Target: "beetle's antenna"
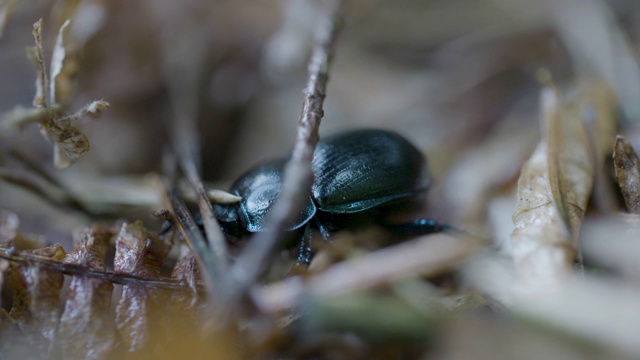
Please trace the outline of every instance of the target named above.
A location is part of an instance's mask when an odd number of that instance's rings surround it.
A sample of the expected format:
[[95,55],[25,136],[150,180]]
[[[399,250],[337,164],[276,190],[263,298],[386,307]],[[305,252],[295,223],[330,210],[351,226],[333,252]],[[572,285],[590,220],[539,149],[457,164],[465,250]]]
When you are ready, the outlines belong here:
[[328,77],[328,69],[334,52],[336,39],[341,27],[343,15],[343,0],[334,0],[326,17],[320,24],[316,32],[313,52],[308,66],[309,76],[307,86],[304,91],[305,98],[301,115],[298,121],[297,136],[290,161],[285,165],[282,192],[270,215],[267,231],[256,234],[230,270],[228,280],[230,281],[225,305],[230,306],[243,297],[265,268],[272,254],[281,242],[286,225],[293,220],[309,194],[313,180],[311,162],[316,145],[319,140],[318,130],[323,114],[323,105]]

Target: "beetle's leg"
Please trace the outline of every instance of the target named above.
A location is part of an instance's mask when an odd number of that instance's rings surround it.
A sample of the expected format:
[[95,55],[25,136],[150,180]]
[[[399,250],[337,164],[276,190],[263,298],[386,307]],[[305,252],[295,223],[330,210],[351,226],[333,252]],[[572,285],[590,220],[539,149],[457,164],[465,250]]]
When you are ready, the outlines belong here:
[[158,235],[164,235],[170,231],[174,226],[175,224],[172,218],[166,218],[163,222],[161,226],[161,228],[158,233]]
[[312,256],[312,249],[311,245],[312,235],[312,231],[310,226],[306,224],[304,231],[299,247],[298,257],[296,262],[299,265],[303,264],[308,266],[310,264]]
[[385,224],[384,227],[389,230],[397,234],[408,236],[412,236],[425,235],[454,229],[448,225],[439,223],[438,221],[431,219],[418,219],[410,222],[398,224]]
[[327,228],[316,218],[314,220],[316,225],[322,236],[325,241],[328,241],[331,235],[331,234]]

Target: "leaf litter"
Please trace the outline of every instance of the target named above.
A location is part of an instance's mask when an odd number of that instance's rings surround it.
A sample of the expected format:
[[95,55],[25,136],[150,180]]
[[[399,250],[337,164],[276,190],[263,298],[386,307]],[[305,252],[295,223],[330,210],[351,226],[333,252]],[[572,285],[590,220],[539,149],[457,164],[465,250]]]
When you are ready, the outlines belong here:
[[[338,234],[334,242],[318,245],[310,269],[295,267],[288,251],[268,251],[244,259],[259,259],[249,265],[270,270],[263,278],[253,272],[243,279],[244,262],[235,262],[237,244],[229,244],[228,260],[239,282],[227,281],[227,267],[208,266],[216,257],[205,244],[196,251],[188,245],[201,233],[193,217],[164,217],[176,227],[154,231],[120,211],[136,204],[148,211],[162,200],[169,211],[188,213],[193,203],[177,204],[170,174],[142,190],[152,193],[142,201],[140,195],[94,197],[96,203],[110,206],[120,220],[96,221],[75,232],[72,248],[66,255],[61,245],[45,245],[47,237],[22,234],[17,213],[0,212],[0,280],[12,299],[0,312],[0,343],[4,353],[14,358],[103,358],[141,356],[152,358],[376,358],[490,358],[507,353],[519,358],[531,352],[553,358],[591,356],[606,358],[640,356],[635,335],[637,331],[637,241],[638,159],[630,143],[616,133],[618,101],[607,80],[557,81],[541,70],[540,113],[541,140],[522,167],[516,190],[512,186],[515,170],[530,146],[530,133],[523,142],[488,133],[481,145],[467,153],[467,170],[458,168],[448,194],[459,190],[454,217],[485,221],[483,214],[495,197],[517,196],[510,237],[503,243],[489,235],[475,236],[470,229],[400,242],[377,229]],[[38,70],[34,108],[17,107],[5,115],[2,125],[21,128],[37,122],[44,136],[54,143],[55,167],[68,167],[89,149],[88,138],[76,125],[84,117],[96,117],[110,105],[98,99],[73,112],[68,111],[76,91],[80,49],[69,39],[71,23],[65,21],[58,31],[48,76],[40,23],[34,29],[36,45],[29,53]],[[453,80],[438,82],[442,94],[485,94],[482,101],[491,102],[491,94],[509,94],[503,76],[517,60],[477,73],[459,89]],[[204,192],[197,156],[190,158],[180,160],[192,188],[201,209],[212,201],[239,201],[230,195]],[[31,192],[53,204],[89,197],[64,196],[69,189],[63,182],[52,196],[39,178]],[[614,148],[614,170],[628,214],[615,213],[618,201],[609,183],[609,155]],[[194,96],[184,114],[177,107],[174,126],[198,112]],[[198,80],[191,76],[174,84],[173,97],[180,83],[193,82],[181,97],[195,95]],[[299,147],[312,151],[318,126],[313,125]],[[480,120],[495,107],[484,103],[466,116]],[[32,175],[42,177],[45,171],[19,177],[14,171],[3,179],[17,179],[27,187]],[[580,43],[567,20],[563,41]],[[502,45],[508,31],[488,33],[494,45]],[[319,121],[322,106],[317,110],[304,109],[312,124]],[[336,39],[321,44],[320,55],[329,55]],[[304,172],[292,172],[292,183],[304,184]],[[546,44],[549,35],[533,32],[530,36]],[[411,99],[425,96],[417,87],[412,87]],[[307,94],[323,100],[325,88]],[[494,162],[482,167],[483,156],[490,156]],[[407,52],[387,61],[412,57]],[[465,189],[465,178],[478,183]],[[96,214],[84,210],[83,215],[97,220]],[[488,65],[492,52],[483,50]],[[624,83],[633,89],[632,76]],[[466,163],[451,163],[451,170]],[[126,181],[113,186],[127,188]],[[330,71],[326,62],[321,71]],[[449,147],[462,146],[451,141]]]

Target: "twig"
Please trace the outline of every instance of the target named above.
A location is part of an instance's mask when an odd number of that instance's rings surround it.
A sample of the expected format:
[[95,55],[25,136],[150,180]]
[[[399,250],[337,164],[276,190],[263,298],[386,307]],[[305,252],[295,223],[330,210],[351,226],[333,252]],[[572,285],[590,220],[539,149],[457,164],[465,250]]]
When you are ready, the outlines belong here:
[[188,283],[166,278],[158,278],[152,279],[125,274],[119,274],[114,272],[93,270],[85,267],[80,267],[74,264],[68,264],[50,260],[36,255],[22,253],[5,247],[0,247],[0,258],[13,262],[37,265],[66,275],[85,276],[109,281],[113,283],[120,284],[147,286],[152,286],[177,289],[189,289]]
[[38,71],[38,78],[36,82],[36,94],[33,101],[33,106],[40,108],[46,107],[47,91],[49,87],[49,82],[44,61],[44,53],[42,45],[42,38],[41,34],[42,24],[42,18],[33,25],[33,34],[36,45],[32,52],[33,60]]
[[343,295],[373,288],[418,275],[427,276],[432,276],[457,266],[481,249],[482,242],[478,239],[467,236],[454,236],[445,233],[441,233],[409,241],[375,251],[364,256],[339,263],[312,277],[303,283],[297,280],[288,280],[256,289],[252,294],[257,304],[263,311],[271,313],[295,307],[300,297],[320,298]]
[[217,221],[214,215],[211,203],[193,161],[188,160],[184,157],[180,157],[180,164],[188,179],[191,185],[195,189],[198,200],[198,206],[202,219],[208,242],[208,251],[213,253],[214,257],[212,260],[216,262],[215,266],[219,275],[214,275],[214,280],[221,278],[221,275],[225,273],[228,267],[228,252],[225,238]]
[[228,253],[226,240],[214,215],[212,207],[201,179],[200,139],[197,132],[198,95],[200,83],[203,76],[202,72],[206,67],[205,61],[207,34],[201,31],[199,26],[193,26],[176,33],[173,29],[183,21],[192,21],[192,16],[195,8],[187,6],[180,12],[175,14],[173,26],[168,26],[165,35],[167,45],[163,66],[163,74],[167,85],[174,114],[168,127],[171,140],[171,145],[180,166],[197,195],[199,209],[203,222],[206,235],[206,240],[198,231],[196,237],[190,239],[194,247],[192,247],[203,266],[209,272],[210,280],[217,284],[221,283],[221,278],[228,268]]
[[237,300],[243,297],[265,268],[271,255],[278,247],[281,242],[286,225],[295,217],[309,193],[313,180],[313,174],[311,170],[311,161],[315,147],[319,139],[318,130],[323,114],[322,106],[325,96],[329,65],[334,51],[335,43],[340,27],[342,16],[343,1],[337,0],[332,3],[330,11],[317,30],[313,52],[308,68],[309,76],[307,86],[304,91],[305,99],[297,130],[297,137],[291,159],[285,167],[282,192],[270,215],[268,231],[256,234],[230,270],[229,278],[231,282],[226,305],[236,304]]
[[[59,187],[47,182],[38,176],[39,174],[33,174],[24,170],[0,167],[0,181],[4,181],[13,184],[34,194],[44,200],[55,206],[72,209],[86,215],[91,215],[90,211],[81,203],[76,199],[64,188]],[[52,188],[59,190],[52,194]]]
[[49,171],[46,164],[39,163],[17,147],[9,150],[8,155],[14,158],[24,165],[28,169],[44,180],[64,193],[65,199],[65,205],[66,205],[85,214],[86,215],[91,216],[95,215],[80,201],[64,182],[60,181],[55,174]]
[[[205,271],[203,273],[203,279],[208,293],[212,296],[217,295],[216,290],[219,290],[219,280],[222,276],[222,270],[220,267],[220,263],[216,261],[212,252],[208,248],[205,240],[188,210],[178,194],[178,190],[174,189],[161,192],[162,201],[165,208],[169,209],[170,213],[175,216],[176,225],[190,248],[197,255],[196,257]],[[158,188],[167,189],[168,187],[163,185],[158,179]]]

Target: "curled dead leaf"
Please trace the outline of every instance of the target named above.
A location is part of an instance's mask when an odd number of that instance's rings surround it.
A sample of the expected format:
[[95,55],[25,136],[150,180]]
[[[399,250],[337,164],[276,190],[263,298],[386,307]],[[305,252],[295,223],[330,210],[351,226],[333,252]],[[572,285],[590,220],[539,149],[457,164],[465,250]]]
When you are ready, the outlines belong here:
[[70,20],[66,20],[60,28],[53,51],[51,61],[50,89],[49,93],[51,97],[50,104],[55,104],[66,105],[73,91],[73,85],[79,66],[77,56],[72,48],[68,39]]
[[73,91],[73,86],[79,65],[77,51],[67,38],[70,21],[66,21],[60,29],[52,55],[51,74],[47,76],[45,65],[41,30],[42,26],[42,18],[34,26],[33,33],[36,45],[27,49],[27,55],[35,64],[38,75],[36,82],[36,92],[33,103],[34,108],[27,109],[20,107],[16,107],[2,117],[2,126],[22,127],[35,122],[39,123],[42,134],[54,144],[54,163],[57,168],[65,168],[73,164],[79,157],[90,149],[88,138],[78,129],[71,125],[71,121],[76,121],[86,116],[97,118],[110,104],[103,100],[95,100],[81,108],[78,112],[70,115],[63,115],[66,109]]
[[628,211],[634,214],[640,214],[640,165],[637,154],[630,143],[623,136],[617,136],[614,148],[614,155],[613,155],[616,178],[621,190]]
[[[605,84],[598,82],[588,82],[571,101],[562,101],[556,87],[549,83],[541,92],[541,107],[544,141],[540,143],[531,157],[523,167],[518,183],[518,204],[513,216],[515,228],[510,239],[511,251],[518,273],[523,279],[524,289],[530,286],[539,287],[553,285],[570,273],[576,253],[577,238],[599,165],[597,163],[604,160],[599,144],[613,143],[615,119],[613,99]],[[596,111],[592,118],[585,117],[587,105]],[[589,127],[601,130],[598,132],[590,132]],[[596,122],[590,124],[589,119]]]
[[79,130],[71,125],[61,126],[54,121],[46,121],[41,127],[42,134],[54,144],[54,163],[57,168],[65,168],[73,164],[79,157],[90,149],[90,145],[87,137]]

